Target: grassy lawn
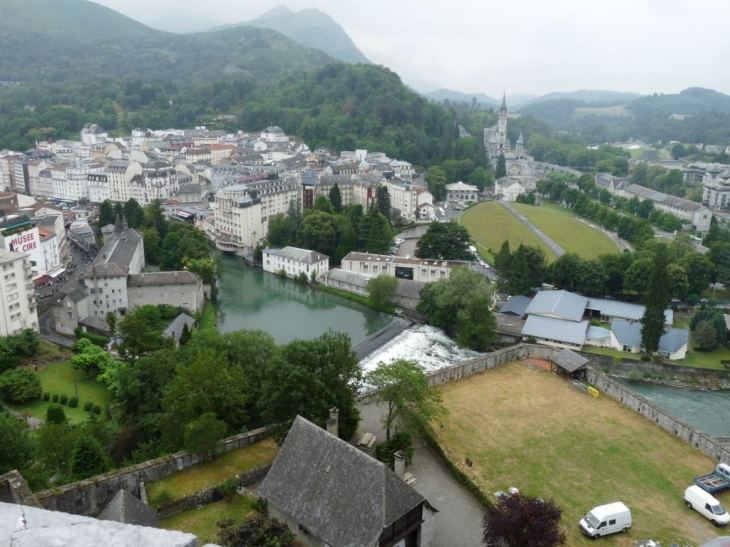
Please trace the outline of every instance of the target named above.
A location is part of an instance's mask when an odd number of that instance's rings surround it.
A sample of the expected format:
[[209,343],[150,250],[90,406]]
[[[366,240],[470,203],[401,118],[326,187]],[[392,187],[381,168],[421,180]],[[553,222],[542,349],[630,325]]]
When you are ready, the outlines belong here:
[[[486,251],[491,248],[496,254],[505,240],[509,240],[510,247],[513,252],[521,244],[542,247],[549,262],[555,260],[555,255],[546,247],[542,243],[540,239],[513,215],[496,202],[489,202],[473,206],[460,217],[460,223],[467,228],[472,238],[479,246],[479,251]],[[484,258],[489,258],[488,254],[484,254]]]
[[[702,352],[694,351],[690,343],[690,348],[685,359],[677,361],[664,360],[663,364],[670,365],[685,366],[724,370],[723,366],[720,362],[721,359],[730,359],[730,350],[721,345],[715,350],[711,352]],[[610,348],[601,348],[589,346],[583,346],[582,351],[590,353],[628,358],[639,360],[640,354],[630,354]]]
[[278,447],[273,439],[266,439],[252,445],[217,456],[214,460],[202,464],[168,476],[160,480],[145,485],[147,490],[149,500],[153,506],[154,501],[165,489],[173,502],[188,495],[196,493],[219,484],[226,479],[252,470],[259,467],[272,463],[278,451]]
[[[85,402],[90,401],[102,408],[111,401],[111,395],[105,387],[95,380],[87,378],[86,374],[82,372],[76,372],[78,390],[79,404],[76,408],[63,406],[65,413],[70,423],[78,423],[87,419],[90,413],[83,409]],[[75,394],[74,388],[73,371],[68,362],[61,362],[48,365],[39,373],[43,391],[59,395],[66,394],[69,398]],[[52,400],[47,401],[37,400],[29,404],[6,404],[11,408],[23,412],[27,410],[35,417],[44,420],[47,407],[52,404]]]
[[544,206],[536,207],[524,204],[515,203],[514,206],[542,231],[568,252],[574,253],[587,260],[593,259],[602,254],[618,254],[619,250],[615,243],[598,228],[593,228],[587,223],[581,221],[574,217],[567,210],[556,207]]
[[201,545],[216,541],[218,529],[216,523],[223,519],[232,519],[238,524],[255,511],[256,496],[236,495],[230,499],[226,499],[200,508],[187,511],[160,522],[160,528],[168,530],[175,530],[193,534],[197,536]]
[[[601,540],[602,545],[631,546],[636,539],[652,538],[667,546],[674,542],[700,545],[720,535],[708,520],[685,507],[682,497],[685,488],[692,484],[692,478],[710,471],[714,465],[713,460],[619,403],[605,396],[594,399],[575,389],[570,384],[544,369],[521,363],[513,363],[440,387],[448,413],[442,420],[443,428],[436,428],[441,440],[455,461],[462,462],[468,456],[474,463],[468,472],[485,492],[490,494],[514,486],[527,495],[553,499],[563,511],[562,525],[568,537],[567,545],[593,545],[579,533],[578,522],[582,515],[595,506],[616,501],[623,501],[632,510],[633,528],[629,533],[610,536]],[[727,506],[730,501],[730,491],[717,496]]]
[[210,301],[206,301],[203,308],[200,321],[200,330],[216,327],[216,322],[215,309]]
[[39,360],[52,360],[63,357],[68,358],[71,354],[71,350],[47,342],[43,340],[40,341],[39,349],[35,357],[32,358],[32,361]]

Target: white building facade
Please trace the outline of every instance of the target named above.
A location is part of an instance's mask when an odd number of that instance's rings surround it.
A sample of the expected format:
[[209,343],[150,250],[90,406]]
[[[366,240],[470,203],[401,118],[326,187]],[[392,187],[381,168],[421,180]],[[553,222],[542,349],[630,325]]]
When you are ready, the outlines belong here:
[[28,328],[38,330],[38,320],[34,287],[32,279],[32,270],[28,254],[0,250],[0,335],[5,336],[17,334]]
[[329,257],[315,251],[293,247],[287,247],[280,249],[267,249],[263,250],[263,263],[264,271],[274,273],[285,272],[288,278],[295,278],[304,274],[309,279],[315,279],[329,271]]

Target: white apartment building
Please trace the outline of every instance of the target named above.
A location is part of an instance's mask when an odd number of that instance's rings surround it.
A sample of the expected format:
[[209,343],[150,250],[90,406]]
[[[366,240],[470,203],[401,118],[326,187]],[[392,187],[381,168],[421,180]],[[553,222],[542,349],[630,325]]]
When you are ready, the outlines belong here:
[[387,188],[390,195],[391,208],[398,211],[401,217],[408,221],[412,221],[416,220],[417,210],[417,187],[398,178],[395,178],[385,181],[384,186]]
[[44,170],[48,169],[51,165],[50,163],[45,160],[34,160],[27,163],[28,175],[28,180],[30,195],[35,197],[52,197],[50,194],[47,196],[41,193],[41,186],[40,173]]
[[450,277],[452,270],[459,267],[469,267],[470,263],[466,261],[454,261],[411,258],[355,252],[351,252],[343,258],[341,266],[343,270],[375,276],[383,275],[425,283],[436,281]]
[[224,160],[228,158],[236,151],[236,147],[232,145],[222,144],[214,144],[207,147],[209,148],[211,157],[210,160],[213,166],[220,164]]
[[0,250],[0,335],[5,336],[16,334],[27,328],[38,330],[38,319],[36,308],[35,292],[32,277],[32,269],[28,254]]
[[138,161],[114,160],[106,165],[105,170],[107,174],[109,187],[109,199],[115,202],[127,202],[130,198],[130,183],[135,176],[141,177],[143,173],[142,165]]
[[518,180],[507,177],[503,177],[495,181],[494,196],[501,196],[501,201],[516,202],[519,196],[526,193],[526,189]]
[[268,230],[268,221],[273,214],[284,213],[288,210],[290,202],[299,203],[300,187],[295,179],[282,179],[251,181],[244,184],[229,185],[219,189],[216,195],[215,217],[216,245],[220,250],[245,254],[253,249],[261,239],[265,237]]
[[167,162],[161,161],[150,161],[144,166],[143,171],[144,195],[132,195],[143,207],[154,200],[160,200],[164,202],[178,192],[179,188],[178,174],[174,167]]
[[260,139],[267,142],[287,142],[289,139],[281,128],[277,126],[270,126],[265,129],[261,133]]
[[64,199],[69,199],[65,197],[66,193],[66,187],[68,178],[67,169],[69,164],[56,164],[49,169],[52,181],[52,197]]
[[264,271],[272,273],[278,273],[284,271],[289,278],[295,278],[304,273],[310,280],[313,272],[316,277],[326,274],[329,270],[329,257],[315,251],[293,247],[286,247],[281,249],[268,248],[263,251],[263,265]]
[[108,134],[99,124],[86,123],[80,134],[82,144],[87,145],[92,145],[107,142]]
[[62,259],[60,250],[58,237],[52,231],[42,228],[38,228],[39,236],[43,259],[42,271],[46,274],[51,274],[62,273],[61,268]]
[[36,191],[33,196],[49,199],[53,197],[53,176],[50,166],[38,172],[38,181]]
[[90,203],[101,203],[110,198],[110,192],[109,177],[106,171],[102,170],[90,172],[87,179],[89,198]]

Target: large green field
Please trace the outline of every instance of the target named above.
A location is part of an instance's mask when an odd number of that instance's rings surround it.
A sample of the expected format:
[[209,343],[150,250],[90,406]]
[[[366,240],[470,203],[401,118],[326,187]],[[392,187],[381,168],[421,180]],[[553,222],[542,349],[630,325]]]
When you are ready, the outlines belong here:
[[[70,423],[78,423],[85,420],[89,417],[89,412],[84,410],[84,403],[88,401],[103,408],[111,401],[111,395],[105,386],[93,379],[89,379],[84,372],[76,372],[79,403],[76,408],[72,408],[67,405],[63,407],[66,415]],[[39,373],[43,392],[60,395],[75,396],[73,370],[67,362],[59,362],[48,365]],[[13,404],[5,403],[8,407],[21,412],[29,411],[33,417],[45,420],[46,409],[53,401],[44,401],[40,399],[26,404]]]
[[[553,499],[563,512],[561,524],[568,537],[567,546],[594,545],[579,533],[578,523],[583,514],[595,506],[617,501],[623,501],[632,511],[633,527],[629,533],[609,536],[600,540],[601,545],[631,546],[635,540],[651,538],[667,546],[673,542],[698,546],[720,535],[710,522],[684,505],[683,492],[695,476],[709,472],[715,461],[618,402],[604,395],[594,399],[536,363],[512,363],[440,387],[448,413],[435,430],[454,462],[463,462],[467,456],[473,461],[473,467],[464,469],[487,495],[516,486],[525,495]],[[727,506],[730,501],[730,491],[717,496]]]
[[496,254],[504,241],[508,240],[513,251],[521,244],[542,247],[545,252],[548,261],[552,262],[556,257],[548,248],[544,246],[539,238],[512,214],[496,202],[488,202],[471,207],[460,216],[460,223],[467,228],[472,238],[477,244],[480,251],[487,252],[489,248]]

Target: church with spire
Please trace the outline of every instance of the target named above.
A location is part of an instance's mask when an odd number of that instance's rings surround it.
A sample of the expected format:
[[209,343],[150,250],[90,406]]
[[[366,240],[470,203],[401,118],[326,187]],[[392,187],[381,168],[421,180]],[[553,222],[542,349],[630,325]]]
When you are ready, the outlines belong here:
[[495,164],[498,157],[503,154],[506,160],[532,160],[526,155],[522,133],[521,132],[517,140],[513,152],[507,133],[507,126],[508,116],[505,92],[498,115],[498,121],[497,125],[484,129],[484,141],[487,153],[490,163]]

